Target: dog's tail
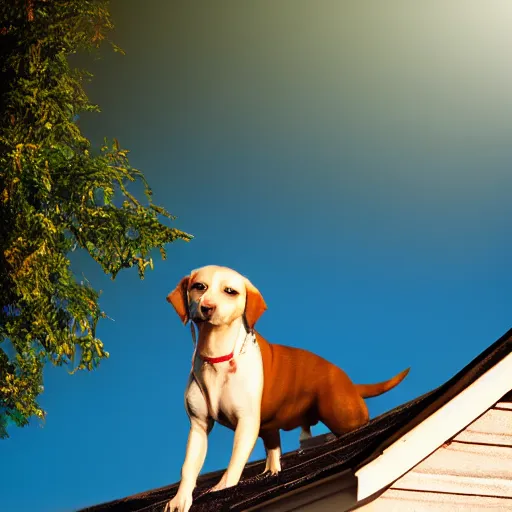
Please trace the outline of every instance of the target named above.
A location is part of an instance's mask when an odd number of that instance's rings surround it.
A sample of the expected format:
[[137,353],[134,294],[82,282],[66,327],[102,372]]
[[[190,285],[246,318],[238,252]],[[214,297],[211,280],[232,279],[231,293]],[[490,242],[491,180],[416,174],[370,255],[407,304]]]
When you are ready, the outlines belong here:
[[406,377],[410,370],[410,368],[406,369],[389,380],[374,384],[355,384],[356,388],[360,396],[364,398],[368,398],[378,396],[390,390],[396,386]]

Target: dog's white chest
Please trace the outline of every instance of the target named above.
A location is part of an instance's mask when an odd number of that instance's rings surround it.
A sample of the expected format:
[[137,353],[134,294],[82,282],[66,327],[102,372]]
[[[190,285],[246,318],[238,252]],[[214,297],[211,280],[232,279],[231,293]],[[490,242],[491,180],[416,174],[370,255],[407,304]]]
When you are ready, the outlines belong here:
[[235,428],[239,417],[260,408],[263,385],[263,368],[262,359],[258,343],[253,336],[248,336],[243,345],[235,349],[235,355],[232,361],[212,364],[206,363],[197,354],[194,360],[194,375],[203,393],[208,406],[209,415],[216,421],[230,428]]

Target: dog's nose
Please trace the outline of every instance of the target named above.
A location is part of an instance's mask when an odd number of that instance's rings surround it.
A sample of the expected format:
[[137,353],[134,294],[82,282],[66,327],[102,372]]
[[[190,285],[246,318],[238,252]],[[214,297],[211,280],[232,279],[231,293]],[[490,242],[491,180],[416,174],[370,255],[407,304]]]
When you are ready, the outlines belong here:
[[211,305],[206,306],[202,305],[204,306],[201,306],[201,311],[203,315],[207,317],[210,316],[213,312],[215,308],[215,306],[209,306]]

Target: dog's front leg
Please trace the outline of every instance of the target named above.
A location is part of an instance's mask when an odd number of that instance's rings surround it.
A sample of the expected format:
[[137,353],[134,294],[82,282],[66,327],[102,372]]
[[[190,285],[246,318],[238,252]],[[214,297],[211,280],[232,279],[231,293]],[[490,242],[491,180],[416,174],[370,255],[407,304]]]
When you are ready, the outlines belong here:
[[185,407],[190,420],[190,428],[187,445],[185,460],[182,467],[181,480],[176,496],[172,500],[168,502],[165,508],[165,512],[188,512],[192,503],[192,493],[195,487],[197,478],[204,463],[207,450],[207,441],[208,435],[213,427],[213,419],[209,416],[207,402],[192,374],[191,373],[185,396]]
[[219,483],[210,490],[217,491],[229,487],[235,486],[239,481],[244,468],[255,445],[258,435],[260,427],[260,416],[258,415],[243,416],[238,421],[235,431],[234,442],[232,454],[227,470],[223,475]]
[[205,460],[207,449],[208,426],[192,417],[191,424],[186,451],[185,461],[182,467],[181,480],[177,493],[173,499],[167,503],[164,512],[188,512],[192,504],[192,494],[195,487],[197,478]]

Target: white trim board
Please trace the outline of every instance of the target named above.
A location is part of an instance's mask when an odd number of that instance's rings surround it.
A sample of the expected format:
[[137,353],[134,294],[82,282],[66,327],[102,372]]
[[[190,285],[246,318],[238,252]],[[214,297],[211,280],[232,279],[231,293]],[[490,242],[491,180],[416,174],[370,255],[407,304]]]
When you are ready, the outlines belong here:
[[362,500],[378,492],[399,478],[433,452],[446,441],[454,436],[471,423],[496,403],[508,392],[512,389],[512,354],[509,354],[470,385],[439,409],[384,450],[382,454],[355,472],[358,482],[357,501]]

